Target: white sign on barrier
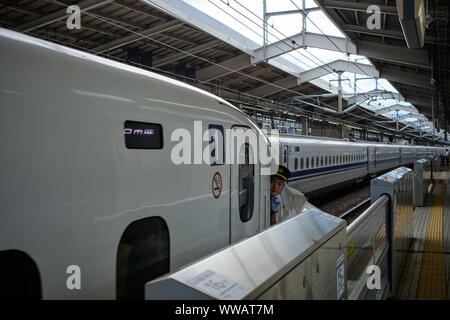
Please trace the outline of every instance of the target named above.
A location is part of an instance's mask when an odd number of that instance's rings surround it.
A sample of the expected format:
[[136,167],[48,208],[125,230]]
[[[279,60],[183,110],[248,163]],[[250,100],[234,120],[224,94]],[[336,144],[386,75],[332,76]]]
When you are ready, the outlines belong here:
[[210,270],[207,270],[187,281],[188,284],[210,295],[219,299],[237,299],[246,292],[246,288],[238,283],[222,275],[216,273]]

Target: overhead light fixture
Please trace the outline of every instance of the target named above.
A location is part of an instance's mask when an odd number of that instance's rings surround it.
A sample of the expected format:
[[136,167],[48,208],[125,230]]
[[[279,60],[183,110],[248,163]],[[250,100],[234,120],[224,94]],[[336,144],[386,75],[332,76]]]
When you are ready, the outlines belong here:
[[397,9],[400,22],[403,32],[408,48],[421,48],[424,46],[424,42],[426,26],[425,1],[423,0],[397,0]]

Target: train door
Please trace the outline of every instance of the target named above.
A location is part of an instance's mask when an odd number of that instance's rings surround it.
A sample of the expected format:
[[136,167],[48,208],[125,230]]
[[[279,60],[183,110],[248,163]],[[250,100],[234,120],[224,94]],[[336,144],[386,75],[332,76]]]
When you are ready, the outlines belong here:
[[369,174],[376,172],[376,147],[372,146],[369,146],[368,149],[368,160]]
[[377,168],[377,162],[379,154],[379,150],[378,149],[380,148],[376,147],[375,146],[374,154],[374,158],[373,165],[376,170]]
[[283,145],[282,148],[282,155],[281,164],[287,168],[289,168],[288,164],[289,160],[288,160],[289,158],[288,145]]
[[[230,172],[230,244],[239,240],[256,234],[259,230],[260,215],[258,211],[259,195],[259,178],[257,175],[259,171],[259,166],[256,162],[253,148],[249,143],[245,143],[240,146],[235,144],[232,140],[228,142],[233,144],[230,146],[237,154],[239,161],[232,161]],[[232,130],[242,130],[242,127],[233,127]],[[240,134],[235,132],[232,134]]]
[[369,175],[370,171],[370,154],[369,147],[366,147],[366,160],[367,172]]

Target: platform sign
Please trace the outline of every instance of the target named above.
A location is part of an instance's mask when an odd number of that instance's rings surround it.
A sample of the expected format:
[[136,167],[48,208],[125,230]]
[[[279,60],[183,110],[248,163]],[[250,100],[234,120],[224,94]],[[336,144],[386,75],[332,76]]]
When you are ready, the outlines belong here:
[[345,276],[344,263],[345,261],[344,254],[343,254],[338,258],[337,263],[337,300],[344,300],[345,290]]
[[218,274],[210,270],[207,270],[188,280],[187,284],[205,293],[218,299],[235,300],[243,297],[247,291],[246,287],[230,279],[225,276]]

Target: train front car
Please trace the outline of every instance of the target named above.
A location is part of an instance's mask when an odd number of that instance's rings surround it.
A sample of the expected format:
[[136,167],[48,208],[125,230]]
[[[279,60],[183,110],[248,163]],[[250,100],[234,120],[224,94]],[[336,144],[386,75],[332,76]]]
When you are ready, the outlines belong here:
[[[264,174],[258,155],[255,161],[250,161],[256,148],[267,149],[268,141],[263,132],[241,111],[218,97],[170,78],[0,28],[0,63],[3,75],[0,80],[0,125],[2,152],[0,159],[3,174],[0,183],[0,262],[2,290],[13,296],[53,299],[92,299],[143,298],[145,282],[160,276],[265,228],[269,220],[269,176]],[[232,139],[246,134],[253,135],[253,142],[245,143],[234,150],[229,147]],[[242,162],[227,161],[231,153]]]

